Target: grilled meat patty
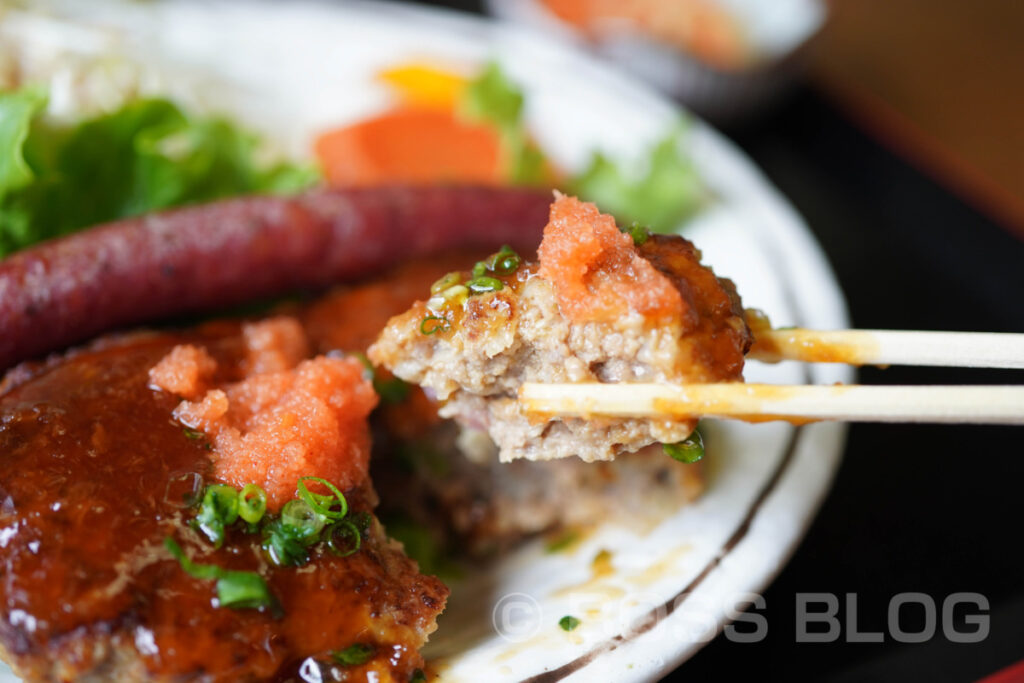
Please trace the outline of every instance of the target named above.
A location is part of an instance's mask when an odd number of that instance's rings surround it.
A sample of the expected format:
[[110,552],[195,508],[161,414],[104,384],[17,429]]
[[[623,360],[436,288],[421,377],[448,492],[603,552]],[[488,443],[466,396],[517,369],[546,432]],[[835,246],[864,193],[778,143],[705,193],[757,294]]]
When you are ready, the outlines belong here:
[[368,353],[372,361],[388,368],[404,380],[421,385],[443,403],[440,413],[473,428],[486,429],[499,447],[501,460],[546,460],[576,455],[585,460],[607,460],[657,442],[672,443],[685,439],[696,425],[694,420],[528,418],[517,403],[517,389],[525,382],[696,382],[741,381],[744,356],[753,340],[733,285],[700,263],[700,252],[683,237],[642,234],[638,240],[618,230],[612,218],[569,196],[556,199],[539,251],[541,262],[502,268],[502,255],[467,272],[451,273],[434,287],[433,296],[392,319]]
[[[0,399],[0,638],[5,659],[27,680],[194,680],[211,681],[292,680],[301,667],[330,667],[331,653],[360,643],[372,649],[369,658],[347,673],[377,672],[380,680],[406,681],[423,662],[418,654],[446,601],[447,589],[435,578],[422,575],[375,521],[368,523],[358,552],[340,558],[317,546],[305,568],[271,566],[260,546],[260,536],[234,527],[218,550],[187,523],[196,513],[185,500],[197,478],[211,474],[210,442],[184,430],[171,416],[180,399],[150,386],[149,371],[177,345],[192,344],[208,350],[226,373],[236,372],[245,350],[237,323],[217,323],[187,334],[142,333],[100,341],[91,347],[8,375]],[[194,562],[259,573],[280,605],[281,611],[216,607],[214,581],[190,577],[164,547],[166,537],[175,538]],[[367,480],[345,493],[352,514],[371,513],[377,497]]]
[[[622,522],[631,516],[641,523],[694,500],[703,489],[702,466],[667,459],[658,447],[645,449],[610,462],[588,463],[577,460],[499,463],[496,446],[484,431],[465,429],[437,415],[437,403],[428,399],[418,387],[403,386],[378,367],[378,381],[399,391],[383,401],[373,416],[374,452],[371,462],[372,479],[381,496],[380,516],[388,521],[387,530],[410,539],[423,560],[494,555],[538,534],[571,527],[597,525],[610,513]],[[366,349],[393,316],[407,309],[442,275],[487,254],[462,252],[410,263],[362,285],[340,288],[317,301],[301,314],[319,353]]]

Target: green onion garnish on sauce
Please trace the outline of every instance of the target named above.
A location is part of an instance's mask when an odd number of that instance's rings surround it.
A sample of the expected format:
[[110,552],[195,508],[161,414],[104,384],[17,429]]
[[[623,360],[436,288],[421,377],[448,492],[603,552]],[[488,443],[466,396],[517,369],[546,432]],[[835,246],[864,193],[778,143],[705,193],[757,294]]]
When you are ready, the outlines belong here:
[[521,264],[521,259],[518,254],[507,245],[503,245],[501,249],[484,260],[476,263],[472,271],[472,275],[475,280],[487,274],[509,275],[515,272]]
[[438,294],[455,286],[460,284],[462,280],[462,275],[457,271],[453,271],[443,276],[433,283],[430,289],[430,294]]
[[195,563],[189,559],[180,546],[172,537],[165,537],[164,542],[165,547],[178,562],[184,571],[195,578],[206,580],[216,580],[217,599],[220,606],[236,609],[252,608],[256,609],[269,608],[277,612],[279,608],[265,581],[256,572],[229,570],[213,565]]
[[[348,513],[347,501],[339,489],[327,480],[317,477],[303,477],[298,480],[297,491],[300,497],[285,504],[279,518],[263,525],[264,540],[263,545],[273,563],[279,566],[301,566],[308,562],[310,557],[309,547],[324,540],[329,553],[345,557],[358,551],[361,545],[362,532],[355,522],[362,521],[362,515],[355,515],[352,520],[344,519]],[[318,483],[330,490],[331,494],[319,494],[311,492],[305,484],[309,481]]]
[[506,244],[501,249],[484,260],[476,263],[471,272],[471,279],[463,283],[462,274],[455,272],[447,274],[435,282],[430,288],[431,296],[427,302],[427,308],[430,313],[421,320],[420,332],[425,335],[431,335],[439,331],[446,332],[451,328],[451,321],[446,311],[450,311],[465,304],[470,296],[500,291],[504,288],[504,283],[494,275],[505,276],[515,273],[523,262],[518,254]]
[[238,498],[238,515],[245,521],[250,524],[255,524],[259,522],[265,514],[267,503],[266,493],[260,486],[251,483],[243,487]]
[[504,286],[502,282],[496,278],[488,276],[479,276],[469,281],[466,286],[472,293],[477,294],[499,291],[503,289]]
[[361,546],[362,536],[359,528],[352,521],[344,520],[331,525],[327,531],[327,546],[332,553],[340,557],[347,557],[358,551]]
[[431,335],[439,331],[445,332],[450,329],[450,321],[445,317],[434,315],[428,315],[421,321],[420,332],[425,335]]
[[239,498],[238,491],[231,486],[223,485],[212,485],[207,487],[204,493],[199,514],[195,521],[195,525],[216,547],[220,547],[224,541],[226,527],[235,522],[239,516]]
[[[205,489],[199,514],[190,524],[200,531],[218,548],[224,543],[228,526],[240,519],[246,524],[248,533],[261,532],[262,546],[273,565],[283,567],[304,565],[310,560],[311,546],[324,541],[326,551],[344,558],[358,551],[371,519],[368,513],[359,512],[346,519],[349,511],[347,500],[337,487],[325,479],[317,477],[301,477],[297,483],[298,497],[286,502],[278,515],[267,514],[267,493],[255,483],[247,484],[240,492],[230,486],[221,484],[209,486]],[[245,603],[253,589],[247,588],[250,578],[225,576],[225,598],[235,605]],[[306,482],[316,482],[331,492],[321,495],[310,491]],[[219,578],[211,574],[205,578]]]
[[509,275],[515,272],[521,264],[521,259],[518,254],[507,245],[503,245],[500,251],[491,258],[491,270],[495,273],[501,275]]
[[305,535],[294,527],[285,525],[281,518],[277,518],[263,525],[263,547],[272,563],[280,567],[301,566],[309,562],[309,552],[306,547],[318,541],[320,536],[313,536]]
[[343,650],[330,652],[331,659],[336,663],[343,666],[359,666],[369,660],[375,653],[375,648],[369,644],[356,643]]
[[320,514],[305,500],[292,499],[282,507],[280,517],[281,524],[288,529],[290,534],[297,540],[302,541],[306,539],[319,539],[320,533],[326,524],[326,519]]
[[[308,476],[299,478],[297,487],[300,498],[305,501],[319,514],[330,519],[337,520],[344,518],[348,510],[347,502],[344,496],[337,487],[325,479],[317,477]],[[305,481],[312,481],[320,484],[330,490],[332,495],[323,495],[311,493],[306,486]],[[339,505],[339,510],[330,510],[335,504]]]
[[666,454],[678,461],[685,463],[694,463],[700,460],[704,457],[705,451],[704,444],[700,432],[695,429],[688,438],[683,441],[673,444],[663,444],[663,449]]
[[246,609],[273,608],[276,603],[265,581],[256,572],[221,570],[216,586],[220,605],[236,609]]
[[558,623],[560,627],[563,630],[567,632],[572,631],[578,627],[581,623],[579,619],[570,615],[566,615],[560,619]]

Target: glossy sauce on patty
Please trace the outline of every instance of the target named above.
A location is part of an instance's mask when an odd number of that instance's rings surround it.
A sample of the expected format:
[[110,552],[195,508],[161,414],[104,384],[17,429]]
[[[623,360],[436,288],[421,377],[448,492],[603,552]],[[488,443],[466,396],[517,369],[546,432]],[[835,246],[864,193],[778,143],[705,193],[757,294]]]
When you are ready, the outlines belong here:
[[[201,479],[209,483],[212,469],[210,441],[188,433],[172,416],[180,398],[150,387],[149,371],[178,344],[202,346],[217,362],[217,381],[234,381],[242,371],[244,348],[237,323],[216,323],[190,333],[140,334],[108,340],[35,369],[10,375],[0,402],[0,640],[19,672],[27,677],[71,677],[113,666],[108,676],[194,677],[220,681],[290,679],[309,656],[326,662],[330,653],[360,642],[374,647],[374,656],[358,671],[377,671],[381,680],[406,681],[423,662],[417,653],[448,595],[440,581],[419,574],[414,563],[389,544],[375,522],[358,552],[344,559],[314,548],[311,564],[296,569],[270,566],[260,546],[260,535],[233,528],[221,549],[215,549],[186,523],[196,514],[186,500]],[[174,537],[194,561],[259,573],[282,606],[283,617],[254,609],[230,609],[216,606],[214,582],[188,576],[164,548],[164,538]],[[345,492],[352,512],[372,510],[376,496],[366,482]]]

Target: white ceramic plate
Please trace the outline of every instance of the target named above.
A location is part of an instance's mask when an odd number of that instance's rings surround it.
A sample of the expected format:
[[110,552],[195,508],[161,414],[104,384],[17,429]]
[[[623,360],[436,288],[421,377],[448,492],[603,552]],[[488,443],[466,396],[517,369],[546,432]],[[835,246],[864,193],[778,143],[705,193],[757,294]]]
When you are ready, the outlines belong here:
[[[764,588],[786,562],[818,508],[839,461],[845,431],[840,425],[720,424],[707,431],[710,471],[706,495],[641,533],[609,522],[571,552],[546,555],[539,546],[529,546],[505,559],[493,572],[455,584],[450,607],[427,651],[443,681],[638,681],[655,679],[685,660],[736,617],[735,605]],[[275,137],[285,149],[308,153],[315,132],[373,112],[386,104],[388,95],[373,79],[377,70],[414,57],[466,66],[494,57],[527,89],[528,120],[545,148],[566,168],[578,168],[596,147],[622,159],[635,158],[679,117],[680,111],[662,97],[566,47],[523,31],[453,14],[385,4],[251,3],[64,3],[54,4],[75,26],[13,14],[0,29],[31,43],[37,58],[61,51],[120,51],[148,64],[173,65],[175,77],[153,80],[209,108],[224,110]],[[697,123],[691,135],[692,154],[718,201],[684,229],[719,274],[734,278],[747,306],[764,309],[776,324],[838,329],[848,325],[841,293],[817,245],[797,215],[738,150],[711,129]],[[783,383],[828,383],[850,379],[847,369],[828,366],[749,364],[747,380]],[[591,561],[600,549],[610,550],[614,573],[593,579]],[[567,634],[556,623],[567,613],[581,617],[581,626]]]
[[495,16],[533,28],[597,53],[716,121],[730,121],[757,110],[775,98],[791,81],[798,69],[798,56],[826,21],[827,5],[820,0],[711,0],[738,22],[747,43],[755,55],[753,62],[743,68],[727,69],[718,68],[678,47],[628,32],[603,35],[596,41],[585,38],[579,30],[554,15],[541,0],[487,0],[486,5]]

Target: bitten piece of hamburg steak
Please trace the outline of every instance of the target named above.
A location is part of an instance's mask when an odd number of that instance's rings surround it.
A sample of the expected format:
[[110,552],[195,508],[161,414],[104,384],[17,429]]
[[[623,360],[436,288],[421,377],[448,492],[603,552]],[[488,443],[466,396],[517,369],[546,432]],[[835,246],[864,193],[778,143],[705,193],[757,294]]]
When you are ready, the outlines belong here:
[[656,442],[675,443],[688,437],[696,423],[692,420],[528,418],[515,400],[523,382],[660,382],[673,383],[742,381],[743,358],[753,340],[733,284],[700,263],[700,253],[689,241],[677,236],[653,235],[643,230],[619,231],[613,218],[572,197],[557,196],[539,250],[539,264],[523,263],[511,250],[504,250],[469,272],[451,273],[433,286],[431,296],[392,320],[368,353],[373,362],[389,368],[398,377],[420,385],[444,404],[439,412],[470,427],[486,429],[500,448],[501,459],[543,460],[577,455],[586,461],[607,460]]

